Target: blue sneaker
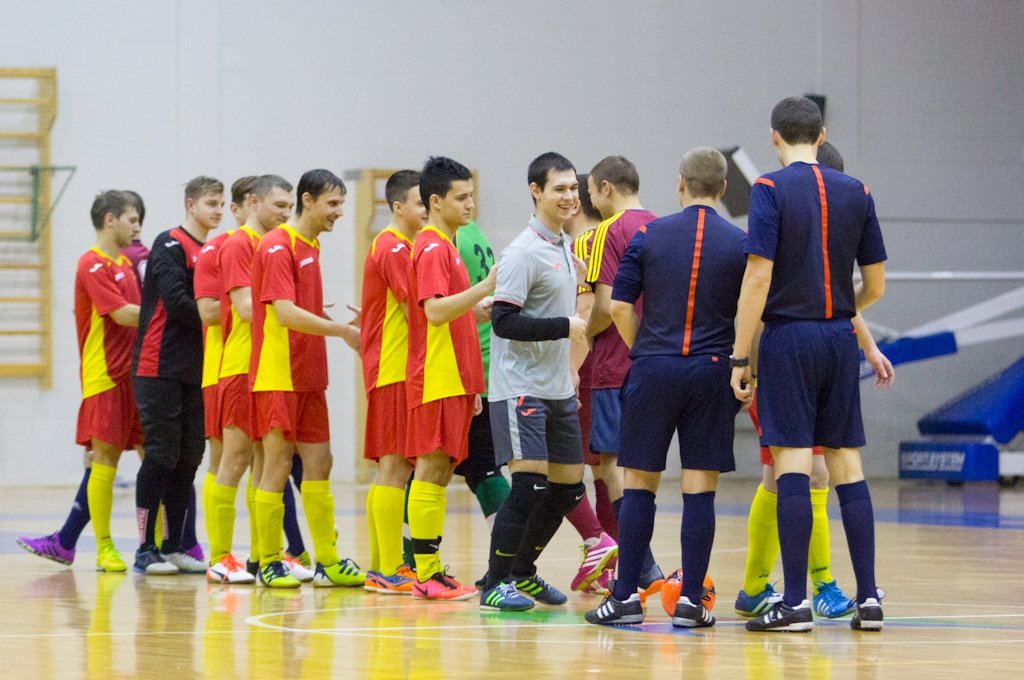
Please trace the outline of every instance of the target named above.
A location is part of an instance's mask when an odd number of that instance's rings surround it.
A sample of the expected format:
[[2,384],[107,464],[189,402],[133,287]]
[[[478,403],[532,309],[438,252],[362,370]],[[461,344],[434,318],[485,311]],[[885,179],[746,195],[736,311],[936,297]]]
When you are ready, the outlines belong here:
[[745,591],[741,589],[736,599],[734,607],[736,614],[746,617],[755,617],[767,613],[781,596],[781,593],[776,593],[771,584],[766,584],[765,590],[753,596],[747,595]]
[[813,597],[813,609],[818,615],[829,618],[838,618],[853,612],[856,608],[856,602],[845,596],[838,586],[835,580],[828,582],[815,581],[814,586],[818,592]]
[[535,574],[530,576],[511,576],[511,580],[518,591],[531,596],[535,600],[542,603],[550,605],[564,605],[567,601],[567,596],[557,589],[546,583],[539,575]]
[[480,602],[480,608],[485,610],[508,611],[523,611],[531,609],[535,606],[532,600],[520,594],[517,590],[515,584],[510,581],[501,581],[491,588],[481,593]]

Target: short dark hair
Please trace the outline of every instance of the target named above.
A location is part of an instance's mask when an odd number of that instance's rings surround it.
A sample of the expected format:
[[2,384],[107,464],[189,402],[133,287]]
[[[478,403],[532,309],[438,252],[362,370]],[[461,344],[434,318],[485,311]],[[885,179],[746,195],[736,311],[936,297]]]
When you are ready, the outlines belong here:
[[257,176],[245,176],[236,180],[231,187],[231,202],[237,205],[241,205],[245,200],[248,195],[252,193],[258,178]]
[[575,168],[571,162],[564,156],[555,152],[546,152],[537,157],[530,163],[528,171],[528,184],[536,183],[541,190],[545,188],[548,177],[550,171],[562,172],[563,171],[571,171],[575,173]]
[[473,177],[472,172],[465,166],[452,159],[441,156],[431,156],[426,162],[420,174],[420,191],[422,199],[429,209],[430,198],[435,194],[443,199],[451,189],[453,181],[470,181]]
[[90,210],[91,219],[94,227],[97,231],[103,228],[106,214],[111,214],[118,218],[129,209],[137,207],[134,200],[126,191],[108,190],[96,195]]
[[608,156],[597,163],[589,174],[598,188],[605,180],[615,186],[617,190],[626,195],[634,195],[638,193],[640,181],[638,173],[634,164],[623,156]]
[[777,132],[787,144],[812,144],[816,143],[820,135],[822,127],[822,119],[820,107],[811,100],[805,97],[789,97],[781,101],[773,108],[771,116],[771,128]]
[[724,155],[716,149],[709,147],[698,147],[686,152],[680,165],[680,175],[686,183],[690,195],[696,198],[717,198],[724,192],[728,166]]
[[189,181],[186,185],[184,194],[186,199],[198,200],[203,196],[210,194],[224,194],[224,187],[222,182],[214,178],[206,176],[198,176]]
[[420,184],[420,172],[406,169],[397,171],[388,178],[385,185],[385,197],[390,210],[394,210],[395,202],[404,203],[410,190]]
[[274,188],[280,188],[287,192],[291,192],[294,188],[288,181],[279,175],[271,174],[265,174],[254,178],[249,193],[256,196],[257,198],[262,199]]
[[325,169],[314,169],[306,172],[300,178],[296,191],[296,214],[301,215],[303,211],[302,195],[309,193],[314,201],[321,195],[339,188],[343,196],[347,193],[347,189],[342,179],[332,172]]
[[844,160],[837,148],[833,145],[826,141],[819,146],[817,152],[817,160],[820,165],[836,170],[840,172],[844,172]]
[[586,217],[592,221],[601,221],[603,218],[600,212],[594,207],[587,189],[589,175],[585,173],[581,174],[577,174],[577,180],[581,188],[579,192],[579,198],[582,212]]
[[146,212],[144,202],[142,196],[133,190],[125,190],[122,192],[126,194],[131,198],[139,216],[140,227],[144,221]]

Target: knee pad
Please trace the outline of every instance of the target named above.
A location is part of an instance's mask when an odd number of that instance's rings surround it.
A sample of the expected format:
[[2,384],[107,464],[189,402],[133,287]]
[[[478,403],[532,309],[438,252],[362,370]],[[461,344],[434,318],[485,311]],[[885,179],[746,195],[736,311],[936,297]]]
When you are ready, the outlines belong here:
[[[492,465],[489,468],[485,465],[474,466],[462,472],[466,483],[471,492],[475,493],[478,486],[488,479],[496,476],[501,475],[501,467]],[[456,473],[460,473],[457,468]]]
[[540,474],[519,472],[513,473],[510,493],[505,501],[505,506],[517,513],[524,516],[528,516],[534,511],[549,492],[549,483],[547,477]]
[[585,487],[582,481],[571,484],[549,483],[548,494],[548,503],[553,512],[559,516],[563,516],[575,507],[585,495]]

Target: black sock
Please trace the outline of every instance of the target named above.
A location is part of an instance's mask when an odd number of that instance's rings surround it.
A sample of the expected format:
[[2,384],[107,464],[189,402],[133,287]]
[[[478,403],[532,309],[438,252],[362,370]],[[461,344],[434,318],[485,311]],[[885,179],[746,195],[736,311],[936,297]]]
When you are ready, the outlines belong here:
[[687,596],[694,605],[700,604],[704,578],[707,572],[716,528],[716,522],[714,505],[715,491],[695,494],[683,494],[683,513],[680,536],[682,549],[682,568],[683,574],[681,594]]
[[520,576],[531,576],[536,573],[535,563],[543,550],[561,525],[564,515],[573,508],[585,492],[585,488],[581,482],[570,484],[548,482],[548,490],[537,509],[531,514],[522,539],[522,545],[512,565],[511,575]]
[[155,548],[155,529],[158,513],[166,482],[169,473],[157,463],[148,455],[142,463],[137,476],[136,491],[137,520],[139,524],[140,540],[140,546],[148,548]]
[[[653,568],[657,566],[653,554],[649,545],[645,549],[642,559],[640,575],[641,575],[641,586],[646,588],[647,584],[643,578],[651,572]],[[618,523],[623,498],[621,497],[611,503],[616,519],[616,523]]]
[[548,482],[546,476],[532,473],[517,472],[512,474],[512,481],[510,493],[496,513],[491,539],[486,589],[510,576],[514,559],[518,555],[530,517],[540,506],[542,500],[548,491]]
[[185,527],[188,522],[190,493],[194,491],[193,482],[196,469],[180,460],[178,465],[169,477],[165,486],[163,502],[166,510],[167,532],[160,550],[165,553],[179,552],[183,550],[185,535]]
[[88,481],[91,475],[91,467],[85,469],[80,485],[76,494],[72,508],[58,536],[61,546],[68,550],[74,549],[80,535],[90,520],[90,512],[88,504],[87,491]]

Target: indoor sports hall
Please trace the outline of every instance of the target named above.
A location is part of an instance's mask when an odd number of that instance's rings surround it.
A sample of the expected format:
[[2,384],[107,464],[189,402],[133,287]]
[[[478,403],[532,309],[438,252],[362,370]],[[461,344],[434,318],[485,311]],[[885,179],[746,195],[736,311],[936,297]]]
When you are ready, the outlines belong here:
[[[1024,340],[1024,125],[1024,5],[1017,0],[782,0],[772,3],[575,0],[331,2],[6,0],[0,10],[0,560],[7,585],[0,597],[0,678],[295,678],[660,677],[829,679],[1017,677],[1024,653]],[[420,169],[432,155],[455,158],[472,170],[473,218],[498,256],[527,225],[534,208],[526,170],[533,157],[557,150],[585,174],[607,155],[624,155],[639,171],[642,207],[661,217],[679,210],[680,160],[694,146],[718,148],[728,160],[728,185],[718,213],[746,231],[751,193],[761,175],[780,169],[769,116],[776,101],[805,95],[818,105],[828,141],[841,152],[847,173],[870,187],[887,254],[884,296],[863,318],[896,375],[891,388],[875,389],[870,365],[862,364],[863,466],[873,500],[876,578],[886,623],[880,632],[851,630],[851,615],[818,616],[810,633],[750,633],[733,605],[744,583],[750,507],[762,475],[758,437],[745,412],[736,418],[735,472],[723,474],[715,498],[716,526],[708,576],[713,581],[714,627],[679,629],[653,589],[642,625],[592,625],[583,614],[602,605],[603,594],[569,589],[580,565],[580,535],[565,521],[536,563],[545,580],[568,594],[568,603],[516,612],[481,610],[478,599],[432,602],[357,588],[283,587],[213,582],[202,574],[135,574],[131,563],[148,519],[135,511],[140,458],[126,450],[113,481],[109,538],[128,564],[126,573],[96,570],[102,547],[92,526],[81,523],[77,544],[43,560],[19,540],[49,536],[83,505],[73,500],[88,487],[75,428],[83,393],[76,301],[76,263],[94,244],[89,211],[100,191],[131,190],[145,198],[144,245],[184,221],[183,189],[197,175],[220,179],[228,205],[233,181],[270,172],[294,183],[311,168],[326,168],[344,180],[342,215],[317,241],[325,307],[336,318],[361,304],[365,259],[391,215],[384,182],[399,168]],[[388,431],[390,423],[368,423],[360,354],[336,338],[326,338],[331,481],[338,554],[368,569],[377,550],[368,533],[368,499],[375,466],[363,456],[366,428]],[[491,528],[462,476],[448,485],[441,562],[467,587],[488,571]],[[665,575],[680,567],[681,500],[675,442],[659,489],[651,551]],[[828,494],[832,578],[852,597],[856,584],[837,493]],[[200,548],[209,549],[203,488],[209,452],[193,480],[198,510],[188,510]],[[234,521],[234,554],[245,559],[250,547],[250,512],[242,499]],[[298,531],[313,544],[297,485]],[[783,563],[775,561],[768,588],[782,591]],[[593,471],[584,474],[588,497],[596,503]],[[236,227],[226,204],[219,230]]]

